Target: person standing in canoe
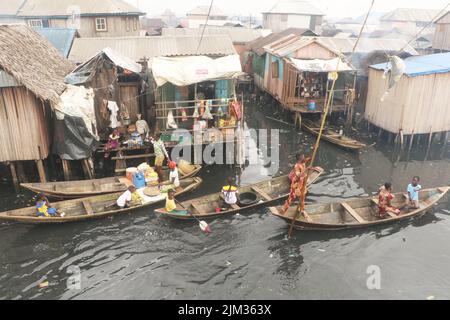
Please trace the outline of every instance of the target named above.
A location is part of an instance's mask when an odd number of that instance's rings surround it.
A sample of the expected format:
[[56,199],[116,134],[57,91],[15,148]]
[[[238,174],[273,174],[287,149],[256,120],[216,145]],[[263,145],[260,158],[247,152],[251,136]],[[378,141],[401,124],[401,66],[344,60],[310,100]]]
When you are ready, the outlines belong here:
[[234,179],[232,177],[228,177],[227,180],[227,185],[225,185],[222,189],[223,196],[225,204],[227,207],[231,207],[232,205],[236,205],[238,201],[238,196],[239,192],[237,187],[234,183]]
[[396,198],[395,197],[392,193],[393,188],[391,183],[385,183],[385,185],[380,188],[379,191],[378,207],[379,211],[379,216],[380,218],[384,218],[388,212],[395,213],[393,214],[399,215],[401,211],[397,208],[391,205],[391,201]]
[[420,178],[421,177],[416,176],[412,178],[412,182],[408,185],[407,190],[408,194],[407,205],[411,208],[417,209],[420,207],[419,200],[419,192],[422,188],[420,184],[419,186]]
[[177,166],[177,164],[173,161],[169,161],[168,166],[170,170],[169,176],[169,180],[172,185],[176,188],[179,188],[180,186],[179,173]]
[[291,182],[290,194],[283,207],[283,211],[284,213],[288,210],[295,198],[301,198],[306,190],[302,190],[306,186],[305,179],[307,179],[307,165],[311,160],[311,158],[307,158],[302,154],[297,154],[296,159],[297,161],[289,175],[289,178]]
[[157,133],[154,139],[152,137],[151,141],[153,145],[156,158],[155,159],[155,170],[158,175],[160,185],[161,184],[163,180],[163,172],[162,167],[165,159],[170,159],[166,149],[164,143],[161,138],[161,132]]

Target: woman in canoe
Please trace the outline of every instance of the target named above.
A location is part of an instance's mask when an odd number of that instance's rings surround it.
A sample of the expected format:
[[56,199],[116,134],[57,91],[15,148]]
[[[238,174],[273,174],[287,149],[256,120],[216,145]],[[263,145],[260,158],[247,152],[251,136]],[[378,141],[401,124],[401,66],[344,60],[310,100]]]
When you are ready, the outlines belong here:
[[284,213],[288,210],[291,205],[293,200],[298,197],[298,198],[302,197],[305,191],[307,191],[302,189],[307,186],[305,184],[305,179],[307,179],[307,165],[311,160],[311,158],[307,158],[302,154],[297,154],[296,159],[297,161],[293,169],[289,174],[289,178],[291,182],[290,194],[283,207],[283,211]]
[[36,206],[36,212],[37,216],[41,218],[50,217],[58,217],[56,216],[64,217],[64,213],[59,214],[56,209],[52,207],[49,201],[45,195],[43,194],[38,194],[36,198],[37,199],[35,204]]
[[239,192],[237,187],[234,183],[234,179],[232,177],[228,177],[227,180],[227,185],[222,188],[222,191],[225,204],[226,207],[230,207],[237,204],[238,200],[238,196]]

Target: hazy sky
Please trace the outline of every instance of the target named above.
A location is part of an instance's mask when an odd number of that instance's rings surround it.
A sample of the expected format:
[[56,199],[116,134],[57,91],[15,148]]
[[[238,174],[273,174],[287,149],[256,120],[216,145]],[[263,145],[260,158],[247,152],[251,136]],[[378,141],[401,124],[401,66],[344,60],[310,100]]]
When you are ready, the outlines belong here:
[[[367,12],[372,0],[311,0],[310,2],[315,4],[318,8],[323,10],[329,17],[355,17]],[[210,5],[210,0],[125,0],[135,5],[139,4],[140,9],[147,12],[149,16],[157,15],[163,12],[167,7],[178,15],[182,15],[191,9],[198,5]],[[266,10],[270,9],[273,5],[277,3],[277,0],[214,0],[214,4],[230,15],[236,14],[251,15],[255,16]],[[450,0],[375,0],[374,11],[389,11],[399,7],[408,8],[419,8],[442,9]]]

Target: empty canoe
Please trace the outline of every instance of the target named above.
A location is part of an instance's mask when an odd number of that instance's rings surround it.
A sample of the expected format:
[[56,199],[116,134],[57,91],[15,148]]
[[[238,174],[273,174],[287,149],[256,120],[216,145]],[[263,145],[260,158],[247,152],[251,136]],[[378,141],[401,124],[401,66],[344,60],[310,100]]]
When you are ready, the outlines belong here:
[[[420,191],[420,209],[410,209],[404,208],[399,215],[391,214],[387,214],[385,218],[380,218],[378,214],[378,198],[369,197],[360,199],[353,199],[340,202],[324,204],[314,204],[305,206],[306,215],[299,214],[295,221],[294,228],[302,230],[334,230],[367,227],[396,222],[402,220],[422,215],[442,198],[450,189],[450,187],[442,187],[440,188],[428,189]],[[274,207],[270,208],[271,213],[275,216],[284,220],[290,225],[294,218],[297,210],[297,206],[293,206],[283,215],[281,207]],[[395,195],[392,205],[400,208],[404,206],[406,199],[404,194],[400,193]]]
[[[342,136],[330,130],[324,129],[321,139],[337,145],[344,148],[352,150],[358,150],[367,147],[367,145],[358,141],[343,135]],[[305,131],[317,136],[320,131],[320,124],[307,120],[302,120],[302,127]]]
[[[36,193],[41,193],[53,198],[64,199],[72,199],[125,191],[131,183],[129,180],[124,177],[109,177],[107,178],[88,180],[71,181],[40,183],[23,183],[21,186]],[[193,165],[194,169],[191,173],[185,174],[180,171],[180,180],[190,178],[196,175],[201,170],[202,166],[200,165]],[[169,170],[165,168],[164,173],[165,180],[169,178]]]
[[[235,205],[226,210],[216,212],[216,209],[221,207],[223,200],[222,192],[217,193],[186,201],[179,204],[179,209],[187,211],[187,214],[180,214],[168,213],[163,207],[154,211],[157,213],[172,218],[181,220],[194,219],[194,216],[200,219],[211,218],[224,215],[237,213],[246,210],[266,205],[276,201],[287,197],[290,191],[290,181],[287,175],[239,188],[240,195],[247,193],[255,195],[255,201],[248,205],[246,204]],[[309,172],[308,186],[316,181],[324,170],[320,168],[310,168]]]
[[[144,197],[144,202],[137,204],[125,209],[120,209],[115,205],[116,201],[123,192],[119,192],[85,198],[64,201],[52,203],[52,206],[60,212],[65,212],[65,217],[47,217],[41,218],[36,216],[36,209],[34,206],[0,213],[0,220],[28,223],[48,224],[63,223],[87,220],[96,219],[119,214],[126,213],[153,205],[159,203],[164,202],[166,197],[162,195],[154,197]],[[190,178],[180,181],[180,190],[176,193],[179,196],[195,189],[202,183],[202,179],[198,177]]]

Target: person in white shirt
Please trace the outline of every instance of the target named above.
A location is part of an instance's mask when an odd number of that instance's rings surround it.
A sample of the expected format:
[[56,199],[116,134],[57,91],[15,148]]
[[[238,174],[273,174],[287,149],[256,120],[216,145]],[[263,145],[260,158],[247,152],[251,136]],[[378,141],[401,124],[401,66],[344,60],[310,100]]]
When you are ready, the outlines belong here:
[[129,207],[132,200],[132,196],[136,191],[136,187],[132,185],[128,187],[127,191],[126,191],[118,198],[116,202],[118,207],[121,209],[124,209]]
[[179,175],[179,171],[178,171],[176,163],[172,161],[170,161],[168,165],[170,170],[169,179],[170,183],[174,185],[175,188],[177,188],[180,186]]

